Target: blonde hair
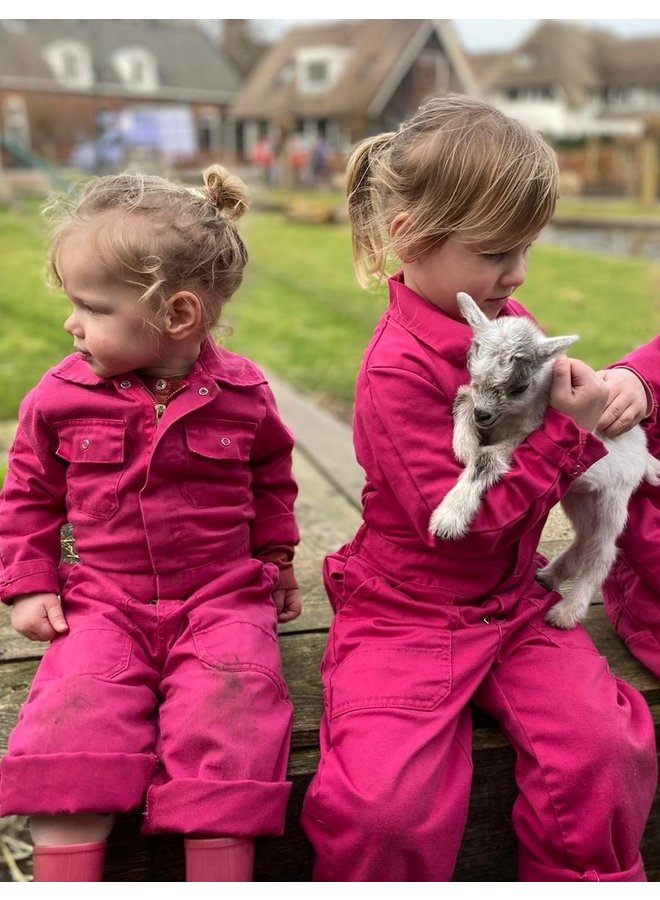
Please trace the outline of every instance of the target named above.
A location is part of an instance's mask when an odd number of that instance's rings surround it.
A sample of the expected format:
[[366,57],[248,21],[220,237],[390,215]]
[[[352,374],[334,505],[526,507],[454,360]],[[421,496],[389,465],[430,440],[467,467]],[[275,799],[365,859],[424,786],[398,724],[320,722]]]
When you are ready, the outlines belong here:
[[54,225],[49,262],[52,279],[60,288],[62,284],[57,268],[57,256],[62,243],[76,226],[103,218],[98,251],[103,264],[121,280],[142,288],[141,302],[151,301],[156,315],[171,293],[184,289],[197,293],[202,304],[205,329],[210,329],[216,324],[223,306],[240,286],[248,255],[234,223],[249,207],[247,189],[240,179],[231,175],[221,165],[213,165],[203,172],[204,190],[195,189],[154,176],[126,173],[97,177],[86,183],[77,194],[56,196],[43,209]]
[[[557,198],[559,173],[554,151],[537,133],[483,101],[460,95],[448,95],[428,101],[397,131],[363,140],[354,150],[347,165],[347,189],[355,267],[359,282],[365,287],[373,278],[384,279],[389,257],[395,254],[402,262],[413,260],[451,236],[467,244],[478,245],[486,252],[499,252],[510,249],[540,231],[551,219]],[[408,214],[392,238],[389,230],[397,215]]]

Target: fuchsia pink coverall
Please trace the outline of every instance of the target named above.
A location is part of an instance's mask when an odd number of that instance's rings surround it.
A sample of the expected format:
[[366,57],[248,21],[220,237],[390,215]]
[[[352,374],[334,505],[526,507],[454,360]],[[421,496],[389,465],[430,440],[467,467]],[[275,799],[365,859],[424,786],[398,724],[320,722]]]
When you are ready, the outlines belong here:
[[[362,525],[353,541],[325,560],[324,576],[335,614],[322,667],[325,710],[321,726],[321,761],[305,800],[303,823],[316,851],[315,879],[342,881],[451,881],[467,815],[472,770],[470,701],[497,719],[516,751],[517,798],[512,817],[520,844],[519,878],[528,881],[645,881],[639,846],[656,787],[656,760],[653,721],[642,695],[614,676],[582,627],[563,632],[544,623],[544,614],[560,598],[535,582],[536,549],[546,517],[576,477],[606,452],[600,441],[551,408],[542,426],[515,451],[512,469],[486,496],[469,534],[459,541],[442,542],[427,533],[431,513],[460,475],[452,450],[452,403],[458,387],[467,382],[466,353],[472,335],[467,325],[449,318],[394,277],[390,282],[390,304],[366,353],[357,383],[354,433],[357,456],[366,473]],[[502,315],[527,315],[510,299]]]
[[[618,542],[619,552],[614,565],[603,587],[605,607],[614,628],[635,656],[660,679],[660,488],[644,482],[630,500],[627,525]],[[658,408],[660,393],[660,336],[635,351],[616,365],[630,368],[645,381],[653,398],[653,407],[650,417],[643,424],[647,434],[649,450],[655,457],[660,458],[660,427]]]
[[[102,379],[74,355],[46,374],[24,402],[1,507],[1,599],[36,592],[60,592],[70,632],[53,640],[39,668],[0,769],[0,813],[39,814],[128,811],[146,803],[145,830],[210,835],[281,834],[290,785],[285,779],[293,708],[281,672],[273,589],[278,566],[258,559],[259,550],[298,543],[298,532],[292,509],[297,490],[291,474],[292,437],[280,419],[270,390],[255,364],[206,341],[199,359],[158,423],[152,399],[136,375]],[[60,565],[60,526],[67,520],[72,524],[80,565]]]

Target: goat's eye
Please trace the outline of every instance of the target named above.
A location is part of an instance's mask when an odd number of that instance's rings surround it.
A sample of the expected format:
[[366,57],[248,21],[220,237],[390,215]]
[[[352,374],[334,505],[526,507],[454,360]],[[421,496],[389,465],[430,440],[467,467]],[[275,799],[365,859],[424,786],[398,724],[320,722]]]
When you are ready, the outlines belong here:
[[513,388],[509,391],[510,395],[515,396],[521,395],[529,388],[529,383],[522,385]]

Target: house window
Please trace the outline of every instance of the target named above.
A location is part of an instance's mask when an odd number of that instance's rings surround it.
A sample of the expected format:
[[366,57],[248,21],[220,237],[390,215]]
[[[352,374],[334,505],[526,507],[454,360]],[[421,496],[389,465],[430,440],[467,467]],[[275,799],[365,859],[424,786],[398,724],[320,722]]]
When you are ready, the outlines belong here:
[[344,73],[352,52],[349,48],[332,46],[300,48],[295,55],[296,86],[298,91],[303,94],[321,93],[331,89],[335,86]]
[[208,152],[220,149],[221,145],[221,120],[220,113],[214,109],[201,114],[198,121],[198,140],[200,150]]
[[88,47],[76,41],[66,40],[62,41],[56,41],[44,47],[43,56],[57,80],[68,87],[88,88],[93,85],[94,79],[91,53]]
[[326,61],[313,61],[307,64],[307,73],[306,71],[307,81],[311,84],[318,85],[325,84],[328,79],[328,65]]
[[155,57],[150,51],[142,47],[126,47],[114,52],[112,60],[115,70],[121,83],[129,89],[143,92],[156,90],[159,84],[157,64]]
[[74,81],[78,79],[80,72],[80,61],[78,55],[72,52],[68,51],[62,54],[62,71],[64,79],[68,81]]
[[29,125],[28,115],[25,100],[18,96],[9,96],[3,101],[2,110],[2,130],[4,139],[9,143],[27,148],[30,146]]
[[513,63],[515,68],[520,71],[528,71],[534,67],[537,61],[535,54],[529,51],[520,51],[514,58]]

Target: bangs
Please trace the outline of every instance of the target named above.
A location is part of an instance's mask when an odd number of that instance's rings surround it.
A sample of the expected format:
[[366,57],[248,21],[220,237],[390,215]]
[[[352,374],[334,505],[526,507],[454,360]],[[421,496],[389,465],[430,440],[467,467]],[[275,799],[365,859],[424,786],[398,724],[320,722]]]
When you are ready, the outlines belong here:
[[[546,227],[553,217],[558,193],[558,181],[556,164],[553,156],[544,167],[531,166],[529,173],[521,172],[515,182],[509,179],[496,181],[472,204],[469,214],[459,223],[454,232],[456,238],[469,245],[478,245],[483,252],[504,252],[535,237]],[[516,190],[511,189],[515,183]]]

